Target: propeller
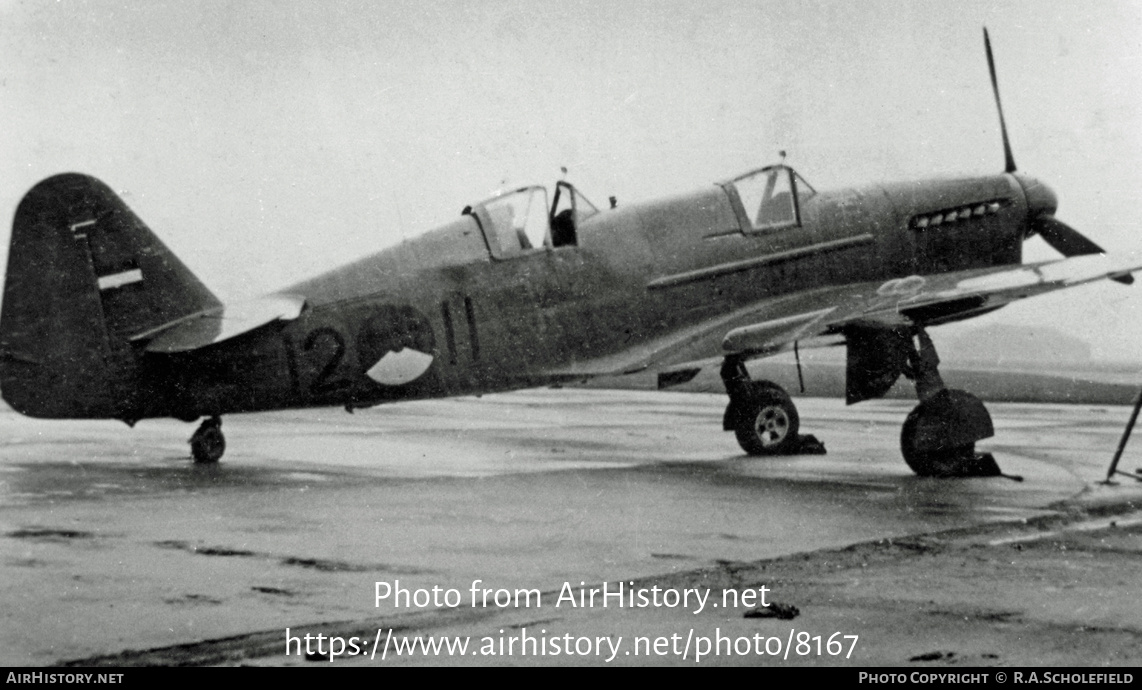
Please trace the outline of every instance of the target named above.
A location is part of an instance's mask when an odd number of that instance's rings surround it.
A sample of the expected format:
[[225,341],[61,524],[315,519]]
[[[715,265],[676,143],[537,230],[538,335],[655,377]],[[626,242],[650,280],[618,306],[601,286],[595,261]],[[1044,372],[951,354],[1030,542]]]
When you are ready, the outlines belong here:
[[[1045,184],[1019,173],[1016,178],[1024,190],[1028,206],[1031,233],[1037,233],[1055,250],[1067,257],[1106,253],[1101,247],[1078,231],[1053,216],[1057,206],[1057,197]],[[1009,140],[1000,98],[993,55],[988,32],[985,26],[983,32],[989,71],[999,117],[1005,156],[1005,172],[1013,174],[1017,169]],[[1132,284],[1134,279],[1131,273],[1111,278],[1123,284]]]
[[1010,173],[1016,172],[1016,167],[1006,128],[999,92],[993,56],[987,28],[985,26],[983,30],[984,34],[985,47],[991,81],[999,115],[1002,136],[1005,154],[1005,161],[1006,163],[1005,172]]

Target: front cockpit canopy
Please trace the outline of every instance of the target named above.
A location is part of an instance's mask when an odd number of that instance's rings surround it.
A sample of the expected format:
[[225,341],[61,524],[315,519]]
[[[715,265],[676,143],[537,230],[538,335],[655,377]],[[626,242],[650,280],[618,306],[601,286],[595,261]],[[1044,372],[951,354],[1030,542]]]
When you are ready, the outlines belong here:
[[793,169],[783,165],[775,165],[756,170],[733,179],[723,185],[740,206],[737,210],[743,221],[742,226],[746,232],[757,232],[777,229],[800,224],[800,207],[817,193]]
[[524,187],[500,194],[466,210],[477,219],[493,257],[503,259],[521,255],[542,249],[553,249],[578,245],[578,229],[581,223],[600,211],[569,183],[561,181],[556,184],[554,202],[548,207],[546,188],[538,185]]

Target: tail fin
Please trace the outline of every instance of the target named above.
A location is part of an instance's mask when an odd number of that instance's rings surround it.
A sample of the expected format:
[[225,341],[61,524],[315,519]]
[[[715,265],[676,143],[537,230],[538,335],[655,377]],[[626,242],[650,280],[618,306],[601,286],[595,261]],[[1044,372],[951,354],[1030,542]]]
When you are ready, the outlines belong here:
[[138,419],[143,401],[139,381],[141,352],[131,344],[131,339],[204,310],[218,307],[221,303],[154,235],[107,186],[95,178],[78,174],[60,174],[38,183],[21,201],[14,219],[0,318],[0,395],[19,412],[37,417]]

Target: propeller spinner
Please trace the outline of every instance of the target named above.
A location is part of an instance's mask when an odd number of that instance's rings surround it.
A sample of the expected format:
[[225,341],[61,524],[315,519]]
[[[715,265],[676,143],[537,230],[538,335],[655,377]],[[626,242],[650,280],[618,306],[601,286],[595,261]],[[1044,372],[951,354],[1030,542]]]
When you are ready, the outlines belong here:
[[[1106,253],[1101,247],[1078,231],[1054,217],[1057,206],[1057,197],[1050,187],[1032,177],[1018,173],[1007,131],[1001,103],[993,55],[988,32],[985,26],[983,31],[988,66],[999,118],[1005,156],[1005,172],[1013,174],[1023,189],[1028,206],[1030,233],[1037,233],[1053,248],[1066,257]],[[1133,276],[1129,274],[1112,278],[1124,284],[1133,284]]]

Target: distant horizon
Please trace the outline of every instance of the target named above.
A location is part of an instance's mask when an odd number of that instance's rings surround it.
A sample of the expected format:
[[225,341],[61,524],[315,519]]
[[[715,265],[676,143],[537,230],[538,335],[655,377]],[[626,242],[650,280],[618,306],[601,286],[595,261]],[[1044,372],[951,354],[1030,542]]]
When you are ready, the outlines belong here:
[[[1025,325],[1004,323],[976,324],[970,321],[962,323],[953,332],[939,326],[928,329],[942,361],[979,364],[995,361],[996,350],[1007,349],[1003,354],[1011,353],[1016,357],[1024,357],[1023,361],[1009,361],[995,366],[1015,366],[1021,371],[1031,368],[1048,366],[1052,364],[1071,364],[1090,365],[1097,369],[1115,370],[1122,368],[1142,367],[1142,358],[1113,360],[1096,358],[1089,343],[1054,326],[1038,324]],[[827,352],[825,359],[844,359],[844,347],[825,350],[803,350],[803,356],[815,356],[807,353]],[[1041,349],[1033,354],[1027,351],[1028,344],[1009,340],[1014,336],[1033,336],[1039,338],[1033,346]],[[1080,344],[1086,352],[1086,357],[1064,357],[1063,352],[1075,350],[1064,346]],[[1054,356],[1044,356],[1041,348],[1046,344],[1064,345],[1063,351],[1049,350]],[[969,348],[982,346],[983,354],[970,352]],[[1042,337],[1051,337],[1052,341],[1042,342]]]

